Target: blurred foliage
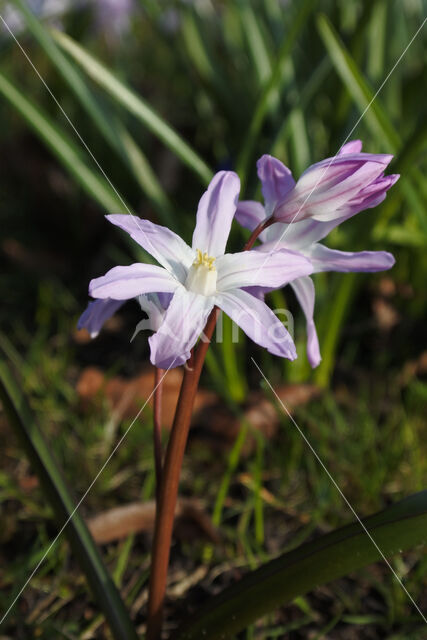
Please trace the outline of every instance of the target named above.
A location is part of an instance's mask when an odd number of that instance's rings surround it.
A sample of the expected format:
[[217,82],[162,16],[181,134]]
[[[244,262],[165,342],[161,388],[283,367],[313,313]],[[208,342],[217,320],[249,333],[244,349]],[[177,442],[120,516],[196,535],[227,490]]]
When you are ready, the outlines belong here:
[[[204,383],[215,387],[227,404],[234,409],[260,381],[255,368],[248,368],[249,354],[256,353],[272,383],[313,381],[332,388],[317,405],[302,409],[297,418],[309,430],[313,445],[359,512],[369,513],[389,500],[422,488],[427,476],[425,445],[426,380],[416,373],[403,382],[404,370],[418,359],[426,343],[427,205],[426,31],[424,27],[405,51],[427,14],[426,0],[221,1],[135,0],[125,22],[96,19],[101,2],[80,3],[66,14],[38,21],[23,0],[15,0],[0,7],[0,16],[20,15],[12,28],[34,68],[4,27],[0,33],[0,131],[1,291],[0,325],[7,336],[8,354],[22,374],[24,387],[68,476],[82,493],[95,474],[109,445],[102,446],[109,417],[101,401],[93,413],[80,410],[74,386],[81,367],[96,363],[111,373],[135,374],[148,352],[144,339],[128,345],[139,312],[130,304],[119,314],[120,330],[107,331],[91,344],[77,343],[73,328],[87,302],[87,281],[117,263],[131,262],[139,252],[105,223],[103,213],[127,210],[168,225],[190,240],[197,203],[211,172],[224,167],[240,171],[245,197],[260,196],[254,163],[263,152],[277,155],[298,176],[309,164],[335,154],[347,137],[363,139],[364,151],[395,154],[390,171],[403,175],[379,207],[361,214],[332,233],[327,244],[344,250],[387,249],[396,255],[396,265],[389,275],[317,274],[316,319],[324,362],[312,373],[304,357],[305,323],[298,311],[295,320],[298,362],[281,363],[244,342],[234,346],[225,325],[226,342],[211,349]],[[314,527],[337,526],[349,515],[332,487],[287,421],[274,446],[264,443],[249,462],[240,460],[237,444],[226,471],[209,451],[197,452],[184,479],[184,490],[215,503],[215,520],[225,530],[226,548],[215,560],[253,565],[274,550],[274,525],[279,520],[288,544],[297,533],[299,542],[312,534]],[[293,609],[295,638],[304,638],[312,627],[341,639],[348,625],[370,625],[393,638],[422,638],[404,597],[388,575],[366,575],[360,588],[338,584],[328,620],[318,618],[319,602],[300,598]],[[150,439],[146,428],[133,431],[97,484],[97,497],[87,497],[92,510],[153,492]],[[50,515],[40,493],[30,497],[15,487],[7,472],[1,479],[1,499],[31,533],[2,578],[2,606],[7,604],[11,581],[23,581],[50,537]],[[67,578],[68,555],[62,545],[33,583],[30,602],[46,590],[56,592],[66,611],[68,637],[84,637],[72,610],[83,611],[83,589]],[[133,584],[131,576],[147,563],[147,545],[132,542],[106,550],[109,566],[126,566],[128,602],[133,602],[145,584],[145,572]],[[427,564],[413,555],[395,561],[400,576],[410,572],[408,589],[419,598]],[[259,486],[265,486],[286,508],[287,527],[283,525],[283,512],[261,502]],[[249,630],[247,637],[277,637],[280,620],[267,620],[262,628]],[[51,616],[40,613],[42,637],[56,637],[55,607]],[[12,441],[4,463],[13,478],[22,454]],[[259,491],[242,488],[237,473],[248,465]],[[367,589],[381,594],[381,612],[363,608]],[[391,308],[397,322],[381,330],[378,304]],[[183,563],[210,557],[205,549],[183,549]],[[274,305],[297,309],[288,290],[273,297]],[[241,248],[245,234],[236,225],[229,244],[232,250]],[[87,627],[100,628],[99,615],[89,609]]]

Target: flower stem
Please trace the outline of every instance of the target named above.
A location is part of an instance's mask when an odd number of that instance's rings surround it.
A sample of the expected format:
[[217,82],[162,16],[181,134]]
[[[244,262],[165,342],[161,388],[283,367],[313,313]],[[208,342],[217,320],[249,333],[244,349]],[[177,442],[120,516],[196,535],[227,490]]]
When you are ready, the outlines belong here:
[[204,332],[206,339],[200,342],[194,355],[193,366],[185,369],[173,425],[167,448],[165,460],[157,505],[155,528],[152,551],[152,562],[151,566],[146,640],[159,640],[161,636],[164,597],[165,593],[171,541],[180,473],[189,430],[193,406],[206,353],[210,343],[219,313],[219,309],[214,308],[209,317]]
[[[152,558],[150,576],[147,627],[146,640],[161,640],[163,611],[175,510],[176,506],[181,468],[189,431],[194,402],[204,361],[216,324],[220,310],[215,306],[209,317],[204,330],[204,339],[200,341],[185,369],[173,424],[167,447],[166,453],[157,500],[155,528],[152,549]],[[276,221],[272,217],[258,225],[251,235],[243,250],[250,250],[261,232]]]
[[153,418],[153,430],[154,452],[155,465],[156,483],[156,494],[158,498],[160,488],[162,471],[162,450],[161,435],[162,431],[161,418],[162,388],[162,383],[164,372],[162,369],[155,367],[154,380],[154,395]]
[[271,225],[275,223],[276,221],[272,216],[263,221],[255,228],[247,242],[244,247],[244,251],[252,249],[253,246],[259,235],[267,228]]

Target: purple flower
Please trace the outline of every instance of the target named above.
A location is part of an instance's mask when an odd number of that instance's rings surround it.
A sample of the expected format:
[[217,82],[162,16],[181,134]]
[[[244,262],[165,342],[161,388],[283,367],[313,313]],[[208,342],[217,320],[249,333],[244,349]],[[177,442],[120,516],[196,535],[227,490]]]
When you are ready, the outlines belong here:
[[280,246],[266,261],[265,253],[250,251],[233,254],[224,254],[238,199],[240,184],[238,176],[232,172],[223,171],[216,174],[199,202],[196,225],[191,248],[169,229],[132,216],[119,214],[106,216],[110,222],[120,227],[157,260],[160,266],[139,263],[114,267],[103,276],[90,281],[89,295],[100,300],[121,301],[151,293],[173,294],[158,330],[149,339],[152,363],[161,368],[175,367],[186,362],[215,304],[226,313],[256,342],[274,354],[291,359],[296,358],[295,346],[288,332],[265,303],[242,289],[249,286],[278,288],[297,278],[312,273],[311,263],[302,255]]
[[327,221],[351,216],[365,209],[375,207],[385,198],[386,192],[399,178],[395,175],[384,176],[384,171],[392,159],[392,155],[361,153],[362,142],[352,141],[343,146],[339,154],[335,157],[326,159],[311,166],[302,174],[298,182],[294,180],[290,171],[276,159],[267,155],[262,156],[258,162],[258,174],[261,181],[267,217],[273,215],[277,221],[289,223],[310,218],[321,221]]
[[[336,226],[364,208],[374,206],[383,200],[389,187],[398,179],[397,175],[385,177],[378,176],[369,186],[365,184],[359,185],[359,199],[354,198],[332,216],[332,210],[329,216],[320,220],[307,217],[291,224],[279,222],[266,229],[259,237],[263,244],[255,249],[260,253],[273,252],[279,248],[287,248],[301,253],[311,261],[314,273],[322,271],[339,271],[346,272],[355,271],[374,272],[391,268],[395,261],[392,254],[382,251],[344,252],[330,249],[319,242]],[[297,191],[300,180],[294,189],[291,184],[293,180],[289,171],[280,161],[270,156],[263,156],[258,162],[258,175],[262,184],[262,190],[265,200],[265,206],[258,202],[244,201],[238,204],[235,218],[245,227],[252,230],[261,222],[270,217],[278,202],[283,203],[283,199],[290,190]],[[290,283],[306,317],[307,329],[307,356],[312,367],[316,367],[321,360],[318,338],[313,318],[315,295],[314,283],[310,277],[304,276]],[[361,143],[355,140],[342,148],[341,154],[351,159],[362,156],[370,158],[370,154],[360,154]],[[322,183],[321,192],[324,203],[328,200],[327,188]],[[364,160],[365,166],[381,162],[377,160]],[[311,167],[304,175],[318,170]],[[336,194],[336,187],[332,183],[331,190]],[[312,201],[320,202],[315,193]],[[377,159],[385,156],[371,156]],[[327,161],[313,166],[324,165]],[[355,165],[353,159],[350,164]]]

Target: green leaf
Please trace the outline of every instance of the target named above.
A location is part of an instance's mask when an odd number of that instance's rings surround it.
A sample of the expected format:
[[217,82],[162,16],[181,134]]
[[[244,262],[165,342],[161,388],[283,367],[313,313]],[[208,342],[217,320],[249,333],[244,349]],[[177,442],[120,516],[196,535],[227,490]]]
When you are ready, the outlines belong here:
[[67,537],[95,598],[102,610],[116,640],[137,640],[137,635],[120,595],[102,561],[100,553],[84,521],[75,509],[76,504],[67,487],[49,446],[44,438],[5,361],[0,360],[0,398],[6,415],[12,428],[20,440],[34,469],[38,476],[55,514],[59,527],[63,527],[70,517],[70,520],[63,530]]
[[361,111],[365,120],[377,138],[386,143],[389,151],[394,152],[401,146],[401,141],[399,136],[377,98],[374,99],[374,92],[365,79],[351,55],[346,49],[328,18],[324,15],[319,15],[317,20],[318,30],[337,72]]
[[42,48],[50,60],[73,91],[85,109],[104,136],[113,147],[118,147],[118,141],[113,128],[89,89],[80,74],[58,47],[43,24],[38,20],[26,3],[22,0],[12,0],[13,4],[17,7],[29,30]]
[[85,191],[99,203],[101,207],[109,211],[128,213],[129,209],[123,199],[106,181],[91,170],[82,159],[80,150],[71,140],[64,131],[51,122],[46,114],[30,102],[4,75],[0,73],[0,92],[17,110],[24,118],[34,131],[52,151],[69,172],[85,190]]
[[[205,605],[198,608],[189,621],[183,624],[172,636],[173,640],[199,640],[232,639],[240,631],[264,615],[306,593],[318,586],[335,580],[381,559],[381,555],[359,523],[355,522],[286,553],[256,570],[249,573],[239,581],[212,598]],[[418,545],[427,543],[427,490],[407,498],[377,514],[364,519],[364,525],[385,556],[391,556]]]
[[[379,99],[364,78],[355,61],[345,47],[326,15],[320,15],[317,22],[319,31],[332,62],[346,87],[361,111],[361,115],[365,120],[372,132],[381,144],[386,146],[388,151],[395,153],[404,147],[401,137],[383,108]],[[425,206],[414,184],[414,169],[407,169],[407,175],[401,178],[398,185],[405,195],[410,206],[414,209],[423,230],[427,232],[427,218]]]
[[117,134],[120,139],[127,156],[128,161],[139,184],[147,196],[154,204],[163,223],[171,228],[176,227],[176,221],[172,215],[173,207],[151,166],[145,155],[124,126],[118,121],[115,125],[117,130]]
[[109,144],[129,166],[143,191],[156,207],[164,223],[170,223],[170,214],[171,207],[167,197],[143,153],[120,122],[112,122],[112,114],[107,112],[104,105],[100,105],[87,84],[81,73],[68,59],[53,39],[43,23],[39,21],[23,0],[12,0],[20,12],[29,30],[43,49],[51,62],[57,69],[66,83],[77,98],[95,125]]
[[155,135],[187,165],[206,184],[212,179],[212,171],[191,147],[184,141],[182,137],[163,120],[153,109],[125,84],[111,73],[106,67],[97,60],[82,47],[67,35],[53,29],[52,34],[55,40],[63,47],[94,81],[107,91],[114,99],[132,113]]
[[322,313],[323,324],[319,328],[320,340],[322,347],[321,351],[322,357],[322,361],[315,371],[314,376],[315,383],[321,387],[328,387],[331,378],[335,361],[335,356],[338,345],[341,329],[347,316],[351,309],[351,303],[356,293],[357,286],[360,282],[355,272],[345,273],[345,277],[341,278],[335,295],[333,299],[334,303],[328,313]]
[[238,172],[242,180],[242,194],[246,184],[248,171],[255,146],[263,125],[272,100],[275,94],[280,92],[284,75],[283,73],[285,64],[292,51],[296,41],[302,29],[306,26],[308,18],[314,8],[317,0],[304,0],[299,7],[298,12],[293,21],[289,33],[287,33],[280,48],[269,79],[266,83],[255,108],[254,115],[251,122],[245,142],[243,146],[237,162]]

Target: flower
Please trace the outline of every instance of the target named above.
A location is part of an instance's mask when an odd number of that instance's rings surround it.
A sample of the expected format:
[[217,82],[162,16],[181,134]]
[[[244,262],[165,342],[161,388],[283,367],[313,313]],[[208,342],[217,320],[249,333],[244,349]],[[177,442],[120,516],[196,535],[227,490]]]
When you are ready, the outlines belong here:
[[114,267],[104,275],[91,281],[89,287],[89,294],[100,301],[122,301],[150,293],[173,294],[158,329],[149,339],[152,363],[161,368],[175,367],[185,362],[200,335],[213,308],[217,306],[230,316],[252,339],[272,353],[290,359],[296,358],[295,347],[289,333],[264,302],[243,289],[249,285],[278,288],[296,278],[312,273],[312,265],[303,255],[282,247],[273,253],[265,265],[265,256],[258,251],[250,251],[231,254],[224,254],[239,195],[240,181],[235,172],[223,171],[215,175],[199,203],[195,228],[191,247],[169,229],[131,215],[116,214],[107,216],[108,220],[121,228],[157,260],[160,266],[140,263]]
[[[289,223],[311,218],[315,220],[326,221],[351,216],[365,209],[375,207],[385,198],[386,192],[396,181],[399,176],[395,175],[384,176],[384,171],[392,159],[392,155],[361,153],[362,143],[357,140],[344,145],[337,156],[323,160],[309,167],[296,182],[288,168],[271,156],[265,155],[260,158],[257,165],[265,203],[265,210],[268,217],[272,215],[278,221]],[[245,214],[250,218],[253,212],[249,204]]]
[[[326,183],[321,184],[321,195],[313,195],[313,200],[319,207],[316,214],[308,217],[309,213],[304,208],[304,219],[288,224],[279,221],[266,229],[259,237],[263,244],[255,249],[260,252],[273,252],[279,248],[287,248],[301,253],[311,261],[314,273],[322,271],[336,271],[349,272],[353,271],[374,272],[391,268],[395,261],[392,254],[382,251],[345,252],[331,249],[318,242],[328,235],[331,230],[356,213],[367,207],[373,207],[384,199],[387,191],[398,179],[398,175],[383,176],[378,174],[378,169],[373,169],[370,165],[385,166],[383,158],[387,158],[387,165],[391,156],[372,156],[373,160],[369,160],[372,154],[360,154],[361,141],[353,141],[344,146],[341,151],[343,158],[340,169],[335,164],[336,176],[341,172],[342,185],[353,178],[360,169],[354,169],[358,162],[361,169],[368,167],[369,183],[359,185],[357,198],[353,189],[352,197],[343,204],[343,199],[335,198],[337,181],[329,180],[332,195],[329,199]],[[283,212],[286,195],[297,191],[302,179],[293,188],[294,182],[290,172],[278,159],[265,155],[257,162],[258,174],[261,181],[265,205],[252,201],[239,202],[236,213],[236,219],[245,227],[252,230],[260,223],[273,214],[275,219],[278,208]],[[315,295],[314,283],[310,277],[305,276],[294,280],[290,283],[306,317],[307,329],[307,357],[312,367],[317,367],[321,360],[318,338],[313,318]],[[318,174],[317,166],[325,166],[326,160],[307,170],[303,175]],[[347,178],[343,177],[345,172],[345,157],[350,158],[349,166],[353,173]],[[321,202],[330,204],[331,210],[322,209]],[[338,210],[333,210],[334,204],[338,204]],[[258,289],[258,295],[266,292]],[[288,203],[292,202],[292,198],[288,196]],[[323,212],[318,219],[319,212]]]

